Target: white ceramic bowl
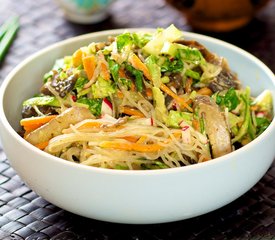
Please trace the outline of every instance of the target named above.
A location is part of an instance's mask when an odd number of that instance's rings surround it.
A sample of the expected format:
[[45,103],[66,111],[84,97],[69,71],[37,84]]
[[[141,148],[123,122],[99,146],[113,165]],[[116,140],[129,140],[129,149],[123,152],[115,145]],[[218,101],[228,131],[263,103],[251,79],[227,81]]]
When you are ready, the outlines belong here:
[[[158,223],[186,219],[206,213],[226,205],[248,191],[266,172],[274,159],[275,153],[274,141],[275,137],[275,125],[274,120],[265,132],[252,142],[237,151],[211,161],[182,168],[145,171],[133,171],[111,170],[85,166],[59,159],[39,150],[20,137],[17,133],[21,112],[21,105],[22,101],[37,92],[40,86],[43,74],[50,69],[56,59],[72,52],[81,46],[86,45],[93,41],[105,40],[107,36],[119,34],[125,30],[116,30],[88,34],[61,42],[47,48],[28,58],[12,71],[1,86],[0,103],[0,129],[3,148],[12,166],[25,183],[38,194],[50,202],[64,209],[86,217],[107,221],[123,223]],[[185,37],[197,40],[206,46],[212,51],[227,58],[232,69],[237,72],[243,84],[251,86],[252,94],[256,95],[265,89],[270,89],[275,100],[275,79],[273,73],[260,61],[248,53],[227,43],[201,35],[190,33],[185,33]]]

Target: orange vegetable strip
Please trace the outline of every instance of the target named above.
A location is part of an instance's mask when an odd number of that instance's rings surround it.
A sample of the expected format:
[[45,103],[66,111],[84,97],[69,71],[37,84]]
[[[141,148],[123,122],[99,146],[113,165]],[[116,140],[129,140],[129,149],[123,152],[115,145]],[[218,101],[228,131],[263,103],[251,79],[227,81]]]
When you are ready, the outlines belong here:
[[139,70],[143,72],[143,73],[147,79],[152,80],[152,79],[149,69],[147,67],[140,59],[137,55],[133,53],[133,54],[130,55],[128,60],[129,60],[130,63],[134,68]]
[[96,57],[93,55],[89,55],[91,56],[87,56],[83,58],[82,58],[84,70],[85,70],[88,78],[90,80],[93,76],[95,70],[96,64]]
[[124,137],[118,137],[125,140],[126,140],[130,142],[136,143],[137,142],[139,138],[135,136],[126,136]]
[[192,125],[195,130],[199,131],[200,129],[200,124],[198,120],[194,119],[192,121]]
[[124,106],[122,107],[121,108],[121,112],[126,114],[128,115],[132,115],[140,117],[145,117],[143,113],[136,109]]
[[43,150],[48,146],[49,142],[50,141],[45,141],[47,142],[42,142],[35,145],[35,147],[39,148],[39,149]]
[[186,108],[191,112],[193,112],[193,109],[186,103],[184,99],[183,99],[177,95],[168,87],[164,84],[161,84],[160,89],[176,100],[179,104]]
[[134,92],[136,91],[136,87],[134,83],[132,83],[131,86],[131,91]]
[[120,68],[119,71],[119,77],[122,78],[127,78],[126,74],[124,70],[125,69]]
[[79,50],[76,50],[73,54],[72,60],[74,68],[75,67],[77,67],[82,64],[82,61],[83,53],[81,49],[77,49]]
[[84,130],[88,128],[102,128],[102,130],[111,131],[109,130],[113,131],[124,128],[124,126],[119,125],[115,126],[109,123],[92,122],[86,122],[78,126],[77,127],[78,130]]
[[136,143],[140,144],[144,143],[147,138],[146,136],[141,136]]
[[207,87],[204,87],[200,89],[196,92],[198,93],[196,94],[205,95],[211,96],[213,94],[212,90]]
[[123,99],[124,95],[119,89],[117,92],[117,97],[121,99]]
[[153,96],[152,89],[150,88],[146,88],[146,94],[148,97],[152,97]]
[[35,117],[25,118],[20,121],[20,125],[24,127],[24,129],[28,130],[32,129],[33,130],[47,123],[51,120],[55,118],[58,115],[48,115],[50,116],[45,116]]
[[78,127],[76,128],[79,130],[85,129],[88,128],[97,128],[101,127],[104,123],[96,122],[86,122],[84,123]]
[[110,141],[103,141],[99,146],[103,148],[111,148],[121,150],[131,151],[144,152],[155,152],[161,150],[163,147],[158,144],[143,144],[133,143],[129,143]]
[[101,72],[100,75],[104,78],[102,79],[109,80],[110,80],[110,73],[108,69],[108,66],[104,63],[102,62],[100,66],[101,68]]

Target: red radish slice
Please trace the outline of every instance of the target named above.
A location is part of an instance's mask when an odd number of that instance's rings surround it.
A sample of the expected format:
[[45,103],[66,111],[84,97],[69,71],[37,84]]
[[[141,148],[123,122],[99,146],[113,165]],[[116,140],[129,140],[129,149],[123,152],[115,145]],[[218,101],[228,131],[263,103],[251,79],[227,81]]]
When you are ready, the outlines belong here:
[[113,115],[113,110],[112,103],[106,98],[104,98],[102,102],[101,113],[102,115],[107,114],[111,116]]

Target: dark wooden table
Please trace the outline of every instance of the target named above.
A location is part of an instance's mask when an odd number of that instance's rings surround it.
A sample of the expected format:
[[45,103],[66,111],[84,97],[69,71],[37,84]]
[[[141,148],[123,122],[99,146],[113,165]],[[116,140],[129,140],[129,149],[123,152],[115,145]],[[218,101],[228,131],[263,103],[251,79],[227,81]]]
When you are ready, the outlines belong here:
[[[187,220],[164,224],[144,225],[127,225],[102,222],[81,217],[65,211],[55,206],[41,198],[25,185],[11,167],[0,145],[0,239],[92,239],[104,240],[123,239],[139,240],[148,239],[153,240],[176,239],[264,239],[275,239],[275,165],[274,163],[264,177],[253,188],[238,199],[222,208],[202,216]],[[110,8],[110,17],[103,22],[92,25],[81,25],[68,22],[63,17],[61,12],[53,0],[22,0],[18,1],[12,0],[1,0],[0,7],[0,24],[11,15],[19,15],[21,27],[16,39],[4,61],[0,66],[0,83],[4,80],[5,76],[19,63],[34,52],[55,42],[80,34],[102,30],[116,28],[145,27],[166,27],[172,23],[183,30],[188,31],[195,31],[187,23],[184,17],[174,9],[166,5],[163,0],[141,0],[137,1],[125,0],[117,0]],[[243,28],[229,33],[204,33],[227,41],[237,45],[253,54],[265,63],[275,73],[275,0],[255,17],[250,24]]]

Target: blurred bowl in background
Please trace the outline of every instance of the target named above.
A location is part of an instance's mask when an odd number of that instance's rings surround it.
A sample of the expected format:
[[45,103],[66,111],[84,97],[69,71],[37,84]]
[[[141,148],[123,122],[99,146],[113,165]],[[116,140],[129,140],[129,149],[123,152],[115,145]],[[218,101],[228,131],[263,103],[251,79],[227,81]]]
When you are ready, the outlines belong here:
[[114,0],[56,0],[57,4],[59,5],[62,10],[64,14],[64,17],[70,21],[77,23],[84,24],[98,23],[99,22],[104,20],[108,16],[108,12],[107,11],[110,4]]
[[190,25],[195,29],[206,31],[218,32],[222,32],[231,31],[244,26],[251,21],[251,20],[259,10],[267,4],[270,0],[221,0],[167,0],[165,1],[178,10],[183,13]]

